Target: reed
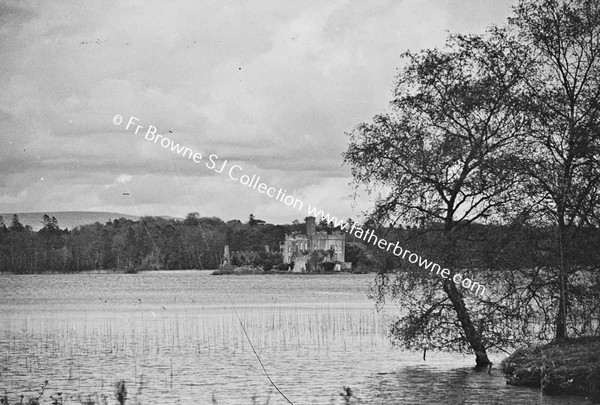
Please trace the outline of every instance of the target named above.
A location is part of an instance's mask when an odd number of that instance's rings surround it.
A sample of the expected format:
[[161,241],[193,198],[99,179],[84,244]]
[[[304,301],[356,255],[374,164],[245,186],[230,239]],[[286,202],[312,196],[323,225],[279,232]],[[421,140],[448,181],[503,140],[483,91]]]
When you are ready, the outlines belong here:
[[[340,375],[335,369],[304,369],[302,382],[286,371],[287,364],[308,354],[315,359],[322,356],[342,359],[348,354],[364,352],[368,358],[371,352],[389,344],[385,336],[385,324],[371,308],[340,305],[260,303],[239,305],[238,309],[239,321],[231,308],[225,305],[217,305],[206,308],[199,306],[140,306],[138,313],[107,311],[97,314],[71,314],[65,316],[7,321],[6,339],[0,341],[3,386],[9,391],[5,402],[20,403],[16,393],[32,398],[31,382],[48,378],[53,382],[52,388],[61,387],[62,403],[101,404],[104,398],[113,399],[112,383],[116,377],[127,382],[127,386],[141,386],[144,379],[144,394],[126,393],[142,403],[170,392],[177,396],[200,395],[203,403],[210,403],[212,397],[200,387],[220,386],[221,402],[231,403],[236,398],[250,398],[253,392],[266,392],[269,383],[262,374],[249,342],[254,346],[270,375],[284,393],[294,392],[298,395],[309,395],[310,389],[305,386],[323,373]],[[329,384],[318,395],[334,390],[335,385]],[[239,322],[245,326],[248,338],[244,334]],[[263,394],[257,401],[267,401]],[[78,393],[98,393],[83,396]]]
[[[62,393],[60,392],[53,396],[49,396],[49,404],[54,405],[66,405],[65,402],[70,404],[91,405],[110,405],[106,396],[90,395],[90,394],[83,396],[79,394],[68,399],[63,398]],[[20,395],[14,402],[10,402],[8,395],[5,393],[0,399],[0,405],[42,405],[44,391],[48,384],[47,380],[38,395],[27,399],[25,399],[24,395]],[[137,397],[139,394],[129,399],[127,393],[126,382],[121,380],[115,383],[114,399],[116,404],[121,405],[125,405],[128,403],[138,405],[144,405]],[[342,392],[339,393],[344,405],[355,404],[359,404],[350,387],[344,386]],[[269,405],[271,400],[271,393],[269,393],[266,400],[260,403],[256,394],[251,395],[248,403],[254,405]],[[214,392],[210,401],[214,405],[219,405]]]

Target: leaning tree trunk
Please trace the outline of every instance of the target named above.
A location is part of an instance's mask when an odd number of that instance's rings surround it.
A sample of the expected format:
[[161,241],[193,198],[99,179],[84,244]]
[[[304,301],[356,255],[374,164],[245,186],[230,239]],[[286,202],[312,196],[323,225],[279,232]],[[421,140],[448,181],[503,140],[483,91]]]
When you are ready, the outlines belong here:
[[[488,367],[492,364],[488,357],[485,345],[483,341],[481,331],[477,330],[473,323],[468,309],[465,304],[463,294],[457,289],[456,285],[450,277],[443,282],[443,288],[450,300],[452,304],[464,333],[466,340],[476,356],[476,368],[484,368]],[[454,268],[457,262],[458,253],[457,248],[456,237],[453,231],[452,221],[448,221],[444,234],[445,240],[444,246],[445,250],[445,264],[447,268]]]
[[474,326],[469,313],[464,302],[463,295],[456,287],[452,279],[446,279],[444,282],[443,287],[450,300],[457,315],[457,317],[465,334],[465,336],[476,357],[476,368],[486,368],[492,364],[487,355],[486,348],[482,340],[481,334]]

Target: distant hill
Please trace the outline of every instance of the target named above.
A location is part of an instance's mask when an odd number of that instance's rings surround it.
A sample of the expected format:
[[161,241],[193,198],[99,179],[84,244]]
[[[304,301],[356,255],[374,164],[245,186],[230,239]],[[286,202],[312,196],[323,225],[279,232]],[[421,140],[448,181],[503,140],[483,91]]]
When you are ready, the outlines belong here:
[[[138,216],[108,212],[71,211],[50,212],[16,213],[19,219],[22,224],[31,226],[34,231],[41,229],[42,225],[42,218],[45,213],[52,217],[57,217],[58,224],[61,229],[67,228],[70,230],[78,226],[98,222],[102,224],[122,217],[128,219],[135,221],[139,220]],[[9,226],[15,213],[0,213],[6,226]]]

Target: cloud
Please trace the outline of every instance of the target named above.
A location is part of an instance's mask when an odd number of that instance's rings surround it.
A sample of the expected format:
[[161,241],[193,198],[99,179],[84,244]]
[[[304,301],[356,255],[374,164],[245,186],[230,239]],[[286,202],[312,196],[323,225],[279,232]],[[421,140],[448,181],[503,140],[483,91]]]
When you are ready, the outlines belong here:
[[133,176],[126,174],[121,174],[114,182],[124,184],[130,181],[133,177]]
[[132,178],[133,180],[133,176],[126,174],[121,174],[115,179],[113,183],[105,185],[105,189],[108,189],[113,188],[119,185],[120,184],[124,184],[128,183]]
[[[502,23],[508,14],[511,1],[487,0],[467,5],[456,0],[417,0],[366,2],[351,0],[316,3],[311,1],[257,1],[249,2],[185,0],[169,6],[161,1],[114,1],[102,2],[5,2],[0,5],[0,51],[4,59],[0,78],[0,142],[0,211],[103,210],[135,214],[183,216],[192,211],[229,218],[246,218],[250,212],[268,221],[287,222],[300,215],[283,205],[208,170],[112,123],[113,115],[136,116],[145,127],[152,125],[175,141],[207,156],[213,153],[297,194],[345,217],[359,215],[369,201],[362,199],[352,205],[349,167],[343,166],[341,154],[347,147],[347,132],[387,107],[400,54],[405,50],[442,45],[448,30],[480,31],[490,23]],[[122,193],[130,189],[129,199]]]

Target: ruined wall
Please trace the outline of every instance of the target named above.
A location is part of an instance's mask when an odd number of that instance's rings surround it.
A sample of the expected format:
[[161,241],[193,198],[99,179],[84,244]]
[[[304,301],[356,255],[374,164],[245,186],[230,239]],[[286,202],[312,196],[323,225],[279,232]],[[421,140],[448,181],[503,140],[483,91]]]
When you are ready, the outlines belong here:
[[280,246],[281,251],[285,263],[289,263],[300,257],[315,251],[320,250],[330,252],[329,256],[327,260],[345,262],[345,240],[346,234],[342,232],[336,231],[330,234],[321,231],[317,233],[314,217],[306,217],[307,234],[298,234],[286,235],[284,241]]

